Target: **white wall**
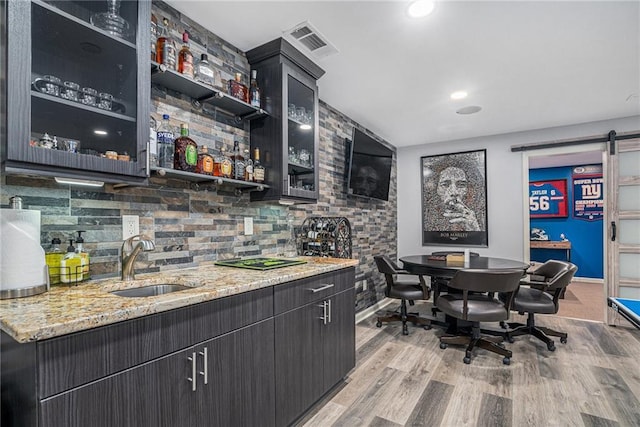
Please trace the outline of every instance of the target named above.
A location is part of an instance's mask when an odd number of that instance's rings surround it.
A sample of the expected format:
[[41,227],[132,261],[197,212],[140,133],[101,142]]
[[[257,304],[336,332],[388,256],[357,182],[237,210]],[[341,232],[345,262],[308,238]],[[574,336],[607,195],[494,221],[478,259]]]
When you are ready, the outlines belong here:
[[398,148],[397,178],[398,204],[398,257],[419,254],[427,254],[437,250],[463,248],[436,246],[422,246],[421,207],[421,183],[420,160],[421,156],[442,154],[481,149],[487,150],[488,244],[488,248],[472,248],[481,255],[524,260],[524,205],[522,153],[511,153],[511,146],[517,145],[566,139],[604,136],[612,129],[618,133],[640,131],[640,116],[631,117],[564,127],[550,128],[532,131],[507,134],[416,146]]

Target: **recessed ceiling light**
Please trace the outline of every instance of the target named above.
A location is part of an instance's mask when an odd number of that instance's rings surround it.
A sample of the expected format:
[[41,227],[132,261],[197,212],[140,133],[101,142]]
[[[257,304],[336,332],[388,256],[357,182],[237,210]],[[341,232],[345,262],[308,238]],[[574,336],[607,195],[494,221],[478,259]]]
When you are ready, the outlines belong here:
[[97,135],[107,135],[108,133],[107,131],[103,130],[96,129],[95,131],[94,129],[94,133]]
[[466,98],[468,95],[469,94],[465,91],[455,91],[457,92],[453,92],[450,96],[450,98],[454,100],[458,100]]
[[302,130],[308,130],[312,129],[311,125],[307,124],[302,124],[298,127]]
[[407,14],[411,17],[415,18],[419,18],[424,17],[428,15],[433,11],[435,6],[435,2],[430,0],[415,0],[410,3],[407,9]]
[[466,115],[473,114],[479,112],[482,108],[479,106],[468,106],[460,108],[456,112],[457,114]]

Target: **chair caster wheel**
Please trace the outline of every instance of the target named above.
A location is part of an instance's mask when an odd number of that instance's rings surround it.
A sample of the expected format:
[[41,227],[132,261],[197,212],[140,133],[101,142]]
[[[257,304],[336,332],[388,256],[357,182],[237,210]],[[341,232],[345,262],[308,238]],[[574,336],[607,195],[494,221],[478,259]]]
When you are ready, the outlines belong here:
[[505,345],[502,343],[497,343],[498,346],[502,348],[505,348]]
[[408,327],[404,326],[403,325],[402,334],[405,335],[409,335],[408,331]]
[[510,343],[514,343],[515,341],[513,337],[509,336],[508,338],[507,336],[507,341]]
[[466,357],[466,355],[463,359],[463,362],[466,364],[470,364],[471,360],[470,357]]
[[441,349],[445,349],[449,346],[446,343],[442,342],[440,343],[440,347]]
[[547,344],[547,347],[549,351],[555,351],[556,348],[554,343],[552,342],[551,342]]
[[378,321],[376,323],[376,327],[380,328],[382,326],[382,322]]
[[503,321],[501,321],[500,324],[501,328],[506,329],[508,329],[508,325]]
[[560,341],[562,344],[566,344],[567,342],[567,338],[564,337],[560,339]]
[[510,365],[510,358],[508,357],[504,357],[503,360],[503,364],[506,365]]

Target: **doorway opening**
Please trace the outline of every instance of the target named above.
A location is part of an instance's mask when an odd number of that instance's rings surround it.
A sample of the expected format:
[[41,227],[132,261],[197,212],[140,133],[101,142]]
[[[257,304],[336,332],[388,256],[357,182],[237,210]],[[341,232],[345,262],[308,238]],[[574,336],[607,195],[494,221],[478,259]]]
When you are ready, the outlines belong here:
[[[606,310],[606,264],[605,217],[606,195],[604,182],[606,170],[603,144],[591,144],[582,146],[562,147],[524,153],[525,189],[530,206],[525,211],[524,223],[529,232],[529,238],[525,240],[525,253],[531,262],[543,262],[549,259],[569,260],[578,266],[578,271],[571,285],[567,289],[561,302],[557,316],[604,322]],[[594,182],[601,194],[583,194],[581,183]],[[547,200],[540,201],[535,195],[552,193],[556,196],[553,201]],[[596,179],[599,171],[601,179]]]

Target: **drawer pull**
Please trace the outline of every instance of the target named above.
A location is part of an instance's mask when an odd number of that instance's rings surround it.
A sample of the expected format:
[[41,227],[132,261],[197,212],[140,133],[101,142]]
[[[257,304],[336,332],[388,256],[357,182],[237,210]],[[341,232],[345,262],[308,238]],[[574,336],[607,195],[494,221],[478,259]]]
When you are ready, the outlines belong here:
[[315,293],[323,291],[331,288],[335,286],[334,284],[327,284],[318,288],[314,288],[308,289],[313,293]]
[[321,319],[323,321],[323,325],[325,325],[328,323],[327,310],[327,301],[322,301],[322,303],[317,306],[320,307],[324,310],[323,311],[322,317],[318,318]]
[[193,352],[191,357],[186,358],[190,361],[191,361],[192,367],[192,377],[189,377],[186,379],[192,383],[192,391],[196,392],[196,382],[197,376],[196,378],[197,373],[196,360],[196,352]]
[[208,384],[208,351],[207,347],[204,347],[203,351],[198,353],[203,356],[204,371],[199,372],[201,376],[202,374],[204,378],[204,385]]
[[328,316],[327,314],[328,319],[328,323],[330,323],[332,322],[331,305],[331,300],[327,300],[327,304],[328,310],[327,308]]

